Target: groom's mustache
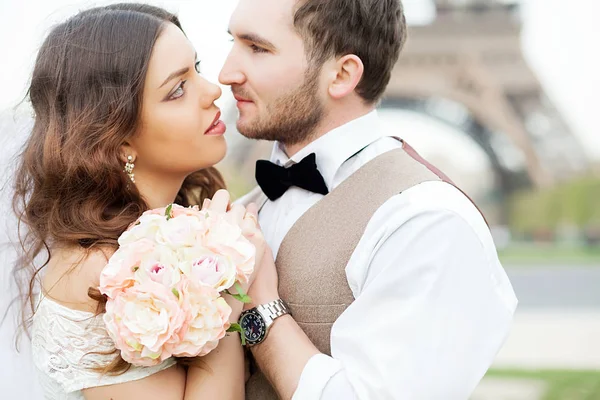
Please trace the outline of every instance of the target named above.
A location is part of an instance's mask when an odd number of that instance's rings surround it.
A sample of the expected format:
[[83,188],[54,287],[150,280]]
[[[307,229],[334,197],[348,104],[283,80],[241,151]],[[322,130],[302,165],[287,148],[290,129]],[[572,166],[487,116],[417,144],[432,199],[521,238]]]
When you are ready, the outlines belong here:
[[241,87],[239,86],[231,86],[231,89],[233,94],[236,99],[244,101],[252,101],[252,98],[248,92]]

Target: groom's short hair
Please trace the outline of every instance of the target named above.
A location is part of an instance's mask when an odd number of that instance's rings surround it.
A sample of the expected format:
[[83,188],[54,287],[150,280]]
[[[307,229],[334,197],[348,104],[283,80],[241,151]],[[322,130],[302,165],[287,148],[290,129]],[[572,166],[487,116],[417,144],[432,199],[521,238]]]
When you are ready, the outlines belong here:
[[294,25],[304,40],[308,59],[313,67],[319,67],[331,57],[338,57],[348,54],[354,54],[360,58],[364,65],[363,77],[355,90],[367,103],[375,103],[381,98],[389,82],[392,70],[399,56],[400,51],[406,41],[407,33],[406,23],[401,0],[298,0],[294,15]]

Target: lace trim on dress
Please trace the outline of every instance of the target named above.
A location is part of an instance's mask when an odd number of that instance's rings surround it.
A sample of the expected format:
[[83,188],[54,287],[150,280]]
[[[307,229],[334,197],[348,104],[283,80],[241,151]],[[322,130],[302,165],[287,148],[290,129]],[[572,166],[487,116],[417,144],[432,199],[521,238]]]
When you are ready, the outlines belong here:
[[[49,398],[65,398],[57,392],[69,393],[86,388],[122,383],[141,379],[172,366],[177,362],[173,358],[166,360],[161,364],[153,367],[139,367],[133,366],[126,372],[120,375],[106,375],[93,371],[93,367],[104,366],[112,361],[117,353],[110,353],[115,350],[114,343],[107,333],[101,314],[97,316],[92,313],[71,309],[49,299],[42,295],[39,300],[37,310],[34,316],[32,330],[32,347],[34,362],[40,374],[44,375],[46,379],[39,377]],[[51,389],[56,393],[50,394]]]

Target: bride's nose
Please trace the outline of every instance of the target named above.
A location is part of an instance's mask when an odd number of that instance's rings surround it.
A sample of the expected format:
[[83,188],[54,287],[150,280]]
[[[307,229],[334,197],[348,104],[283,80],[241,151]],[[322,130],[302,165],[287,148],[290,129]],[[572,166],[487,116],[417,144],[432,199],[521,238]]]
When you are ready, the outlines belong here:
[[222,94],[221,88],[217,85],[209,81],[205,81],[205,83],[202,88],[201,94],[202,98],[202,104],[207,107],[212,105],[214,101],[220,98]]

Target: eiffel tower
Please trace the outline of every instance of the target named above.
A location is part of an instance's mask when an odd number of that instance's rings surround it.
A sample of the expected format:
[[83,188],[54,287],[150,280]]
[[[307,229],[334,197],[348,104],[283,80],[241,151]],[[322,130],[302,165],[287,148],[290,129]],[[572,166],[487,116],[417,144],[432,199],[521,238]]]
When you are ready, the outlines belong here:
[[[409,27],[408,40],[393,73],[382,107],[408,109],[423,113],[448,124],[469,135],[487,154],[495,171],[496,183],[504,195],[524,187],[544,187],[579,174],[589,168],[584,151],[544,92],[540,84],[523,57],[520,42],[520,24],[517,5],[495,0],[436,0],[436,19],[430,25]],[[521,161],[515,167],[515,159]]]

